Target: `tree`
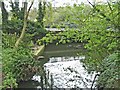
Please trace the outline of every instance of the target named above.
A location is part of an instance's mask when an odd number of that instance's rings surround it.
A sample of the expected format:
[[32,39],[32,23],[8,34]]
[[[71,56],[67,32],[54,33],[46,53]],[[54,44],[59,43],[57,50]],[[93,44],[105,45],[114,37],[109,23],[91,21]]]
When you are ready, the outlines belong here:
[[15,18],[19,19],[19,13],[20,15],[19,11],[20,12],[19,6],[19,2],[15,1],[16,2],[12,2],[12,0],[10,2],[11,5],[10,5],[12,9],[11,11],[13,15],[13,18]]
[[17,40],[15,44],[15,47],[19,47],[18,46],[22,40],[25,34],[25,32],[27,25],[27,21],[30,10],[34,2],[34,0],[31,2],[31,4],[27,12],[27,3],[24,4],[25,11],[24,14],[24,22],[21,34],[19,38]]
[[[15,0],[13,3],[12,0],[10,2],[11,9],[12,7],[11,13],[12,11],[12,18],[16,18],[18,20],[23,20],[24,18],[25,7],[24,7],[19,8],[19,4],[18,0]],[[26,2],[21,2],[23,3],[23,7],[24,5],[24,4],[28,3]]]
[[5,6],[4,2],[1,2],[1,6],[2,14],[2,21],[3,27],[4,29],[4,24],[7,22],[8,18],[8,13],[6,9],[5,10]]
[[53,12],[53,8],[51,3],[49,1],[46,8],[45,19],[45,25],[52,25],[53,21],[53,16],[54,16]]
[[34,8],[30,11],[28,19],[31,21],[34,21],[35,20],[37,16],[37,12],[38,12],[36,8]]
[[[38,6],[40,7],[38,8],[38,17],[37,17],[37,21],[40,23],[41,27],[43,27],[44,25],[43,25],[43,18],[44,18],[44,14],[45,14],[45,5],[46,5],[46,2],[43,2],[43,3],[40,1]],[[43,4],[43,5],[42,5]]]

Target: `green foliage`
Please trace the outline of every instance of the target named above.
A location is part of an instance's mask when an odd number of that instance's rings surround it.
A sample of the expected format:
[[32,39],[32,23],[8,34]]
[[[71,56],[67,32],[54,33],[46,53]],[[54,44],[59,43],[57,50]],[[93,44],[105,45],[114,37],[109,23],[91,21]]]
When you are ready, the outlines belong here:
[[[1,75],[2,73],[2,38],[0,38],[0,70]],[[2,31],[0,31],[0,37],[2,36]],[[0,84],[0,90],[2,86],[2,81]],[[1,76],[0,78],[2,78]]]
[[[43,35],[44,37],[47,32],[44,28],[42,28],[39,22],[36,22],[28,21],[28,26],[27,24],[26,32],[27,34],[31,34],[32,36],[31,35],[32,38],[30,39],[36,42],[38,38],[39,40],[41,37],[42,39]],[[12,19],[13,20],[9,20],[7,24],[7,26],[6,24],[4,29],[3,27],[3,32],[6,33],[11,34],[15,34],[19,36],[21,32],[23,26],[21,25],[23,25],[23,21],[22,20]]]
[[18,36],[19,35],[22,29],[23,21],[22,20],[12,19],[13,20],[8,20],[8,21],[4,28],[3,29],[4,34],[5,33],[9,33],[14,34],[15,32]]
[[[17,83],[22,80],[27,80],[31,79],[34,74],[38,71],[40,71],[40,66],[36,66],[38,65],[36,60],[35,59],[34,55],[32,53],[31,46],[35,45],[33,43],[33,42],[35,43],[38,38],[42,38],[47,32],[43,27],[40,22],[36,22],[28,21],[26,32],[26,33],[23,40],[20,43],[19,47],[15,48],[15,44],[17,40],[21,33],[21,31],[23,27],[23,21],[24,6],[20,11],[19,6],[19,2],[15,2],[13,3],[11,2],[12,11],[11,11],[13,15],[11,19],[12,20],[8,20],[3,28],[3,34],[2,32],[3,37],[2,38],[3,45],[2,54],[3,52],[2,56],[3,74],[3,88],[13,88],[17,87]],[[0,53],[0,60],[1,58],[1,51]],[[24,4],[26,3],[28,2],[24,2]]]
[[40,24],[42,28],[44,25],[43,24],[43,20],[45,13],[45,8],[46,2],[43,2],[43,4],[40,0],[38,7],[39,5],[38,14],[37,20]]
[[8,17],[8,13],[6,9],[5,10],[5,6],[4,2],[0,2],[1,4],[2,17],[2,28],[6,26],[3,26],[7,23]]
[[[117,50],[118,47],[117,42],[118,44],[118,39],[119,35],[117,29],[119,28],[115,27],[117,25],[118,27],[118,24],[114,25],[115,24],[112,24],[116,22],[106,20],[106,18],[103,18],[99,12],[92,12],[92,14],[88,16],[90,17],[87,19],[86,20],[86,27],[82,28],[81,27],[82,32],[82,36],[81,38],[83,42],[84,40],[88,42],[85,46],[85,48],[87,48],[89,50],[88,55],[89,56],[91,57],[86,61],[87,65],[91,70],[95,70],[99,71],[99,65],[101,65],[101,60],[102,60],[106,57],[113,53],[113,52]],[[97,5],[96,8],[99,8],[106,16],[108,18],[111,20],[113,20],[113,17],[112,16],[110,17],[111,10],[110,12],[108,5]],[[116,6],[119,4],[114,4],[110,6],[113,7],[115,9],[114,6]],[[114,14],[112,15],[117,15],[116,10],[115,10],[113,12]],[[117,16],[116,21],[118,18]],[[106,28],[111,27],[108,29]],[[107,8],[105,9],[102,8]]]
[[[33,72],[37,70],[35,62],[29,49],[31,45],[31,40],[36,41],[41,45],[42,44],[56,43],[57,46],[59,43],[66,44],[64,43],[75,42],[80,42],[84,43],[84,47],[88,50],[88,58],[82,62],[87,66],[87,70],[100,72],[100,76],[98,79],[97,84],[101,85],[105,87],[116,87],[116,82],[118,78],[119,73],[117,68],[120,64],[117,50],[119,41],[118,39],[119,37],[119,31],[118,31],[120,26],[118,22],[119,16],[118,8],[120,7],[120,2],[117,2],[113,4],[110,2],[106,3],[108,4],[104,4],[100,5],[98,4],[93,7],[91,7],[88,5],[83,4],[79,5],[75,5],[72,7],[69,6],[65,7],[56,8],[52,8],[51,4],[49,4],[47,9],[48,13],[46,15],[44,19],[43,19],[45,12],[44,13],[45,7],[42,8],[42,4],[40,3],[39,5],[39,9],[38,22],[34,22],[28,21],[28,25],[26,30],[27,34],[26,34],[24,39],[21,44],[21,46],[17,50],[13,49],[15,41],[16,41],[18,35],[19,36],[20,35],[23,23],[23,21],[13,18],[12,20],[8,21],[3,31],[3,32],[7,34],[3,34],[3,43],[4,47],[3,52],[3,70],[4,78],[3,83],[5,87],[10,87],[8,86],[14,87],[18,84],[15,83],[20,80],[25,79],[29,73],[29,72]],[[58,26],[65,26],[65,31],[56,33],[51,32],[47,33],[43,28],[43,22],[45,18],[45,25],[54,25],[58,27],[56,28],[61,28]],[[66,24],[75,24],[78,28],[74,28],[66,27]],[[43,3],[44,6],[46,4],[44,3]],[[47,35],[44,37],[42,36]],[[43,11],[41,10],[44,9]]]
[[10,1],[11,5],[10,5],[12,9],[11,12],[13,13],[13,17],[18,17],[19,15],[19,2],[13,2],[15,3],[11,2]]
[[66,44],[64,43],[76,42],[80,42],[80,37],[78,32],[80,32],[78,30],[70,29],[71,30],[62,31],[64,32],[54,33],[50,32],[47,34],[46,35],[46,36],[41,39],[37,41],[40,45],[42,44],[46,44],[46,45],[50,43],[54,43],[55,41],[56,45],[59,43]]
[[15,87],[17,86],[17,82],[21,80],[29,80],[32,76],[37,70],[38,68],[36,66],[36,62],[34,58],[33,58],[30,50],[26,48],[21,47],[20,46],[17,50],[12,48],[3,48],[3,52],[2,56],[3,60],[3,86],[6,88],[11,87]]
[[74,7],[67,6],[65,7],[55,7],[57,8],[51,7],[51,6],[50,2],[47,8],[46,7],[45,21],[45,25],[47,26],[51,25],[49,26],[57,24],[58,25],[68,26],[66,25],[73,23],[79,27],[82,27],[84,24],[85,18],[88,16],[91,9],[92,8],[88,5],[80,4],[82,5],[74,5]]
[[53,14],[53,10],[52,5],[49,1],[46,7],[46,10],[44,11],[46,11],[44,19],[44,22],[45,26],[52,25],[53,21],[53,16],[56,16],[54,15]]
[[14,34],[8,34],[2,33],[2,43],[4,48],[13,47],[14,47],[15,43],[17,39],[16,35]]
[[[10,1],[10,5],[12,9],[11,11],[12,13],[12,17],[10,18],[14,19],[15,18],[19,20],[23,20],[24,16],[24,8],[23,6],[20,10],[19,6],[19,2],[14,1],[16,2],[14,2]],[[23,2],[24,4],[28,2]]]
[[[64,10],[66,9],[66,12],[64,12],[64,19],[63,19],[65,22],[74,23],[79,27],[75,28],[74,27],[71,31],[71,28],[67,28],[65,31],[57,33],[52,33],[46,34],[46,37],[44,37],[40,40],[38,41],[41,45],[41,43],[48,44],[54,42],[52,41],[56,41],[56,45],[60,43],[77,42],[83,42],[85,46],[84,46],[88,51],[88,59],[83,61],[87,67],[87,69],[91,71],[95,71],[100,72],[101,75],[100,76],[97,82],[105,87],[111,86],[109,87],[115,87],[116,78],[118,74],[117,68],[116,64],[119,65],[120,65],[120,63],[117,64],[116,60],[117,61],[119,61],[117,54],[112,54],[118,49],[119,37],[119,22],[118,24],[119,15],[118,8],[120,4],[117,1],[114,5],[110,2],[107,3],[109,4],[101,5],[96,5],[93,8],[89,6],[83,4],[79,6],[69,7],[65,7]],[[108,57],[107,61],[104,59]],[[57,20],[60,21],[60,20],[61,19]],[[102,67],[102,72],[101,70]],[[109,77],[110,74],[110,79]]]
[[[15,46],[16,41],[18,38],[19,37],[15,35],[17,34],[9,34],[3,33],[2,36],[2,47],[5,48],[14,48]],[[26,34],[23,41],[21,42],[20,46],[25,48],[29,48],[33,46],[34,46],[32,39],[32,35],[30,34]]]
[[99,77],[98,78],[98,84],[104,86],[106,88],[118,88],[119,86],[118,85],[118,81],[120,78],[119,79],[120,71],[119,72],[120,67],[119,64],[120,66],[120,57],[118,56],[119,54],[119,52],[115,52],[117,53],[114,53],[107,57],[103,60],[102,61],[101,65],[102,64],[100,67],[101,73]]

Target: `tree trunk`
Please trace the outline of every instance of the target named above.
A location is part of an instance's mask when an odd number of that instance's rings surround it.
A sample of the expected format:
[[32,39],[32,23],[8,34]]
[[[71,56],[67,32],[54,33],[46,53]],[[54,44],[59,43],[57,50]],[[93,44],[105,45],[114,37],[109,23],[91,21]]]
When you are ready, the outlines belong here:
[[27,10],[27,3],[24,3],[25,12],[24,13],[24,22],[22,31],[20,36],[17,41],[16,40],[15,47],[17,48],[22,40],[25,34],[25,32],[27,25],[27,21],[29,13],[30,10],[32,6],[34,1],[33,0],[28,10],[28,13]]

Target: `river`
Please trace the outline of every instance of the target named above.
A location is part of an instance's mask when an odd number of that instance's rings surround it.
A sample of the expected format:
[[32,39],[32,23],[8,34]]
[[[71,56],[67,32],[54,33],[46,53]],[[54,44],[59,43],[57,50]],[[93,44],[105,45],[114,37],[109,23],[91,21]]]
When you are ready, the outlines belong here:
[[[39,72],[33,76],[34,77],[30,79],[32,80],[21,82],[18,87],[21,88],[39,88],[43,87],[48,88],[52,87],[53,88],[91,88],[93,80],[96,74],[95,72],[90,73],[89,74],[85,68],[84,63],[83,65],[82,60],[86,60],[86,54],[84,53],[88,52],[84,49],[82,44],[78,43],[73,43],[69,44],[62,44],[55,46],[57,45],[52,44],[48,45],[45,49],[44,53],[43,54],[44,58],[42,59],[40,59],[39,66],[40,64],[43,68],[45,73],[46,79],[43,78]],[[45,80],[46,81],[47,79],[47,84],[46,84]],[[44,80],[41,80],[42,79]]]

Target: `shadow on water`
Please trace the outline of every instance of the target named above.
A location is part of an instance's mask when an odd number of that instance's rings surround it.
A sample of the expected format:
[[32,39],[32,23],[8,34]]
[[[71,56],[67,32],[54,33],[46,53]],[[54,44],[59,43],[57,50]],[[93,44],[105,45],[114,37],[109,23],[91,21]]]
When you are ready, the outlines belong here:
[[[94,75],[87,76],[83,75],[87,73],[84,68],[82,63],[79,61],[85,59],[85,55],[86,51],[83,47],[83,44],[77,43],[72,43],[70,44],[62,44],[55,46],[57,45],[52,44],[48,45],[45,49],[44,53],[43,54],[44,58],[38,60],[39,62],[38,64],[43,67],[42,68],[44,73],[40,74],[40,72],[39,71],[36,75],[35,74],[31,80],[27,81],[20,82],[18,87],[21,88],[46,88],[50,87],[59,88],[74,88],[78,87],[78,88],[83,86],[83,88],[87,87],[86,88],[91,86],[91,81],[92,83],[93,77]],[[86,83],[87,82],[89,83]]]

